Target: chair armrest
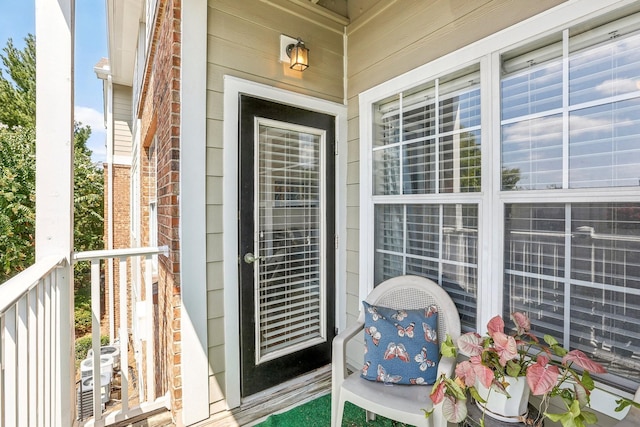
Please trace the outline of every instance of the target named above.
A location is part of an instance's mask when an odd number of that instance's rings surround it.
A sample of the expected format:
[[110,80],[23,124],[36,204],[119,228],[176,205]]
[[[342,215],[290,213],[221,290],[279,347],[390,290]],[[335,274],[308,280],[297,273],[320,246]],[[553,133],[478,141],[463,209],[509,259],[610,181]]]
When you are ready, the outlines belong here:
[[437,377],[440,377],[444,373],[447,377],[451,378],[454,374],[456,362],[456,357],[441,357],[439,362],[438,367]]
[[346,349],[348,341],[350,340],[363,330],[365,322],[358,320],[341,332],[333,339],[332,348],[332,377],[340,383],[346,378],[347,369],[346,368]]
[[348,341],[350,340],[363,330],[364,326],[364,321],[359,319],[353,325],[349,326],[334,338],[332,344],[332,395],[331,418],[331,425],[335,426],[337,422],[338,406],[341,386],[347,376],[346,357],[346,349]]

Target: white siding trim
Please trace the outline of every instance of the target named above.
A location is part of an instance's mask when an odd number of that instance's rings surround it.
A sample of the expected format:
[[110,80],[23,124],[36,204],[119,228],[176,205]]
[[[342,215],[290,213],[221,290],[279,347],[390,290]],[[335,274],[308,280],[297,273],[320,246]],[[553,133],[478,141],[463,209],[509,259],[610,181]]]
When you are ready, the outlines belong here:
[[132,162],[132,160],[131,156],[119,155],[114,155],[112,161],[114,165],[124,165],[131,166]]
[[336,229],[341,242],[336,253],[336,325],[345,324],[346,313],[339,311],[341,297],[346,296],[346,174],[347,108],[343,105],[291,92],[225,75],[224,80],[224,132],[223,221],[223,228],[225,232],[223,238],[224,303],[225,307],[224,327],[225,333],[226,387],[225,392],[228,408],[240,406],[240,360],[238,274],[238,238],[237,234],[238,214],[238,115],[238,100],[240,94],[247,94],[319,112],[336,116],[336,140],[339,156],[336,163]]
[[181,82],[180,101],[181,106],[180,129],[181,140],[180,163],[180,251],[181,317],[182,358],[181,363],[182,387],[182,424],[189,425],[209,417],[209,402],[207,318],[206,247],[206,118],[207,22],[207,0],[193,0],[182,4]]

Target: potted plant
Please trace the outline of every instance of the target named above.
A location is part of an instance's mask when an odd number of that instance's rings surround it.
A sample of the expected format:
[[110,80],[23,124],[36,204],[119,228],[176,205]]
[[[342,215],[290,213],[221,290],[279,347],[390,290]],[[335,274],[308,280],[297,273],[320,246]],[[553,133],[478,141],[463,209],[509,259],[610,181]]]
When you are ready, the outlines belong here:
[[[505,324],[500,316],[492,317],[487,326],[487,333],[484,337],[474,332],[463,334],[455,344],[449,335],[441,346],[442,356],[457,356],[458,352],[469,358],[456,366],[455,379],[443,375],[437,379],[432,390],[431,397],[434,404],[442,403],[443,416],[450,422],[459,423],[467,417],[467,398],[469,393],[484,411],[480,423],[484,426],[484,414],[493,415],[486,404],[495,396],[505,399],[513,399],[511,384],[526,381],[525,411],[529,392],[541,398],[538,420],[526,420],[523,416],[521,405],[510,402],[505,406],[518,408],[517,415],[506,415],[516,421],[525,421],[539,426],[544,418],[559,422],[565,427],[581,426],[598,422],[595,413],[583,409],[589,405],[589,395],[595,386],[590,373],[606,373],[605,369],[580,350],[565,350],[555,338],[545,334],[544,343],[530,332],[530,321],[525,314],[517,312],[510,315],[516,326],[511,334],[505,333]],[[560,397],[566,407],[566,413],[547,413],[550,399],[556,396]],[[625,401],[617,410],[629,404],[628,399],[620,399]],[[575,369],[580,367],[582,374]]]

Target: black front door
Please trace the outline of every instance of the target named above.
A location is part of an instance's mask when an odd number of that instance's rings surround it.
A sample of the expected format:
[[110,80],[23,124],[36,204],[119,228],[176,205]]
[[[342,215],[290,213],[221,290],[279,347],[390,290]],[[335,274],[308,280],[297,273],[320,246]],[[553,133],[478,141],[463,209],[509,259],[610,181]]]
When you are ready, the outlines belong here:
[[240,102],[239,265],[240,288],[241,396],[247,396],[329,363],[335,322],[334,281],[335,203],[334,199],[335,179],[334,169],[335,117],[241,94]]

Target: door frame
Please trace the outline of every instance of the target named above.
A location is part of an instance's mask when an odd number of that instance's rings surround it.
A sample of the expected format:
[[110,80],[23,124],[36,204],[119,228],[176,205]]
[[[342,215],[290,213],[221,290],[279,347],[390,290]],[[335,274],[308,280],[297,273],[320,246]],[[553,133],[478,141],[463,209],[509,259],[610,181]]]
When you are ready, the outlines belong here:
[[346,223],[347,211],[346,207],[347,163],[347,109],[344,105],[226,75],[224,79],[223,147],[223,231],[223,279],[225,312],[224,317],[225,391],[226,402],[229,409],[240,406],[240,354],[238,250],[239,246],[237,229],[238,213],[238,145],[239,95],[243,94],[326,114],[336,116],[336,127],[335,144],[337,152],[335,167],[336,174],[335,187],[335,228],[339,243],[335,253],[335,323],[339,330],[345,329],[346,321]]

